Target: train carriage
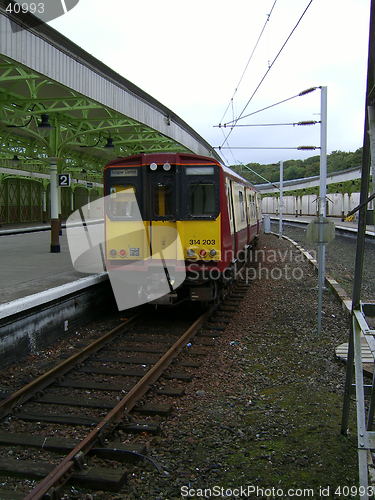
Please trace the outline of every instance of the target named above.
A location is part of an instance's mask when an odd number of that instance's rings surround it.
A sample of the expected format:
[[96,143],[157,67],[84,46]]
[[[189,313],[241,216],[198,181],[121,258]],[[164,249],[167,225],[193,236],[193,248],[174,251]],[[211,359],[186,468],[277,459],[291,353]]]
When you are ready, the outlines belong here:
[[[106,248],[105,253],[107,271],[130,273],[134,285],[153,303],[169,304],[185,299],[194,301],[209,302],[215,300],[235,278],[238,269],[248,258],[250,247],[254,245],[259,235],[260,211],[259,194],[253,186],[234,172],[212,158],[188,154],[157,153],[153,154],[141,154],[115,160],[107,165],[104,171]],[[166,287],[164,296],[156,292],[162,281]],[[181,284],[176,277],[184,275]]]

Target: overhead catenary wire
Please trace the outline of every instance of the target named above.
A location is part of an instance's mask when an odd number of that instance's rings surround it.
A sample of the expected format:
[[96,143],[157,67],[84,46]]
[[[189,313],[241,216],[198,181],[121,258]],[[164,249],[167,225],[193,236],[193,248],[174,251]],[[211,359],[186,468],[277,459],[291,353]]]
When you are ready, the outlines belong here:
[[277,149],[299,150],[313,150],[320,149],[320,147],[318,146],[306,146],[288,147],[284,147],[280,146],[272,147],[268,146],[266,147],[254,146],[256,147],[248,146],[219,146],[220,147],[214,149],[220,149],[218,150],[227,149],[232,150],[236,149],[240,149],[244,150],[249,149],[270,149],[268,150]]
[[239,164],[240,166],[245,168],[249,170],[254,174],[261,178],[263,180],[270,184],[272,184],[272,186],[278,189],[279,189],[277,186],[257,172],[250,167],[237,160],[236,159],[230,147],[227,149],[229,149],[235,163]]
[[243,164],[244,163],[239,162],[242,167],[244,167],[249,170],[254,174],[258,176],[263,180],[270,184],[275,188],[279,190],[279,187],[257,172],[247,165]]
[[231,134],[238,121],[241,119],[243,114],[250,103],[263,82],[273,66],[283,50],[296,29],[307,11],[313,1],[314,0],[310,0],[309,4],[307,6],[289,35],[285,41],[277,54],[265,73],[248,101],[245,106],[236,120],[234,120],[231,129],[225,138],[221,146],[222,147],[225,143]]
[[[247,117],[253,115],[281,104],[293,99],[297,97],[304,96],[314,91],[318,88],[321,88],[321,86],[317,87],[315,86],[304,90],[293,96],[256,111],[255,111],[245,116]],[[306,121],[302,121],[294,123],[276,124],[244,124],[236,125],[237,127],[256,126],[265,126],[288,125],[313,125],[317,123],[322,123],[319,121],[310,120]],[[222,132],[224,137],[224,141],[221,146],[214,148],[220,150],[226,149],[230,150],[234,160],[237,161],[231,149],[283,149],[278,147],[274,148],[249,148],[251,147],[246,148],[240,147],[236,148],[232,148],[229,144],[225,136],[224,129]],[[301,147],[285,148],[286,149],[309,150],[317,149],[313,146],[299,146]],[[221,125],[216,126],[222,129],[226,128],[227,124]],[[223,144],[226,142],[228,146],[224,148]],[[233,122],[229,122],[229,125]]]
[[233,108],[233,100],[243,79],[249,65],[257,47],[259,43],[267,25],[268,24],[273,10],[276,4],[277,0],[275,0],[273,5],[269,14],[267,14],[267,19],[263,27],[255,45],[249,58],[242,74],[238,83],[225,111],[221,120],[221,122],[222,122],[230,106],[232,105],[232,110]]
[[[316,87],[316,86],[302,91],[297,94],[282,100],[270,105],[253,112],[241,117],[241,119],[243,119],[274,107],[284,103],[301,96],[304,96],[314,91],[318,88],[322,88],[320,87]],[[223,127],[232,126],[232,124],[240,120],[239,119],[235,120],[214,126],[215,127],[219,127],[219,128]],[[235,126],[240,126],[236,124]]]
[[[236,159],[233,153],[232,149],[282,149],[277,147],[271,148],[262,148],[258,147],[258,148],[253,147],[255,148],[246,147],[248,148],[233,147],[233,148],[228,145],[228,147],[221,148],[221,147],[218,148],[219,150],[224,149],[229,149],[230,152],[235,162],[239,164],[249,170],[254,174],[258,176],[262,179],[264,180],[271,185],[279,190],[280,188],[257,172],[250,167],[237,160]],[[284,149],[288,149],[307,150],[311,150],[320,149],[319,147],[311,146],[298,146],[300,147],[292,148],[281,148]]]
[[[321,122],[317,121],[300,121],[300,122],[280,123],[260,124],[240,124],[236,126],[239,127],[254,127],[273,126],[302,126],[313,125]],[[226,124],[222,125],[225,129],[226,125]]]

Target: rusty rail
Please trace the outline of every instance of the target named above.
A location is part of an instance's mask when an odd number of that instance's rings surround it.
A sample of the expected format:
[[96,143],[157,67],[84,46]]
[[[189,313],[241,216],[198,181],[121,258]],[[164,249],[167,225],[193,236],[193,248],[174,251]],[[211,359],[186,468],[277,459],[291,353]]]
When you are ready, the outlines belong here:
[[194,323],[179,339],[161,358],[134,387],[107,415],[86,437],[83,441],[76,446],[45,479],[40,482],[23,500],[42,500],[47,493],[54,488],[60,488],[67,482],[74,472],[74,467],[78,461],[78,457],[85,455],[91,450],[98,441],[103,443],[105,436],[113,426],[123,418],[125,414],[131,410],[139,399],[148,391],[150,387],[160,376],[182,349],[194,336],[201,326],[210,315],[212,311],[212,307],[211,309],[198,318]]
[[35,395],[38,391],[42,391],[47,387],[57,378],[63,376],[72,369],[73,366],[85,360],[94,352],[101,348],[106,343],[115,337],[125,332],[128,328],[136,319],[140,315],[138,313],[126,322],[118,326],[90,345],[71,357],[59,364],[55,367],[28,384],[10,396],[0,403],[0,418],[2,418],[9,414],[14,407],[22,404]]

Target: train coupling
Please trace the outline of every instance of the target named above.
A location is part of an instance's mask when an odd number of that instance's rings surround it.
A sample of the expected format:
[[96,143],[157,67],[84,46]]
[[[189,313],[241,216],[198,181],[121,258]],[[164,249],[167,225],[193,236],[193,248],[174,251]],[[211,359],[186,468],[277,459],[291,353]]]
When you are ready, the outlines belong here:
[[[173,289],[173,285],[175,281],[169,274],[165,268],[165,275],[158,273],[151,276],[151,281],[148,285],[147,290],[148,297],[149,299],[149,303],[157,305],[170,305],[176,302],[177,298],[177,293]],[[169,290],[169,293],[166,291]],[[163,295],[163,291],[165,292]]]
[[153,300],[152,297],[153,294],[151,292],[150,296],[150,300],[151,299],[149,303],[153,305],[158,305],[169,306],[173,304],[177,301],[177,293],[169,293],[157,298]]

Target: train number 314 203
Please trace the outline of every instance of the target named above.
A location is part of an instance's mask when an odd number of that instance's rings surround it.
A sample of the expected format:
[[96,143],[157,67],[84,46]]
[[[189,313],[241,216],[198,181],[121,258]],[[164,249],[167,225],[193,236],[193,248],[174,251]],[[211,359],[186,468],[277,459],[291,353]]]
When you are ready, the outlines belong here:
[[[214,245],[216,244],[216,240],[214,239],[203,239],[202,242],[203,245]],[[189,245],[199,245],[201,244],[201,240],[199,238],[198,240],[194,239],[190,239],[189,241]]]

